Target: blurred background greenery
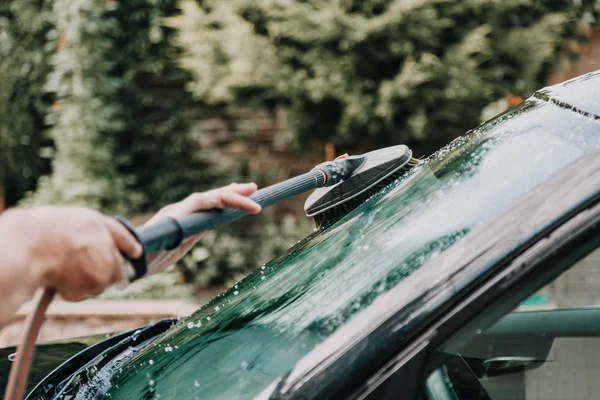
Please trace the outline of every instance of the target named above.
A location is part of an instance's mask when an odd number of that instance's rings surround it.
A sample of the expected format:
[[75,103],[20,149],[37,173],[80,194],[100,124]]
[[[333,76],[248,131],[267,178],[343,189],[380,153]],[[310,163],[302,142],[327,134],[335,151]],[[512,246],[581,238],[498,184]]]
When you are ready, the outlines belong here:
[[[235,181],[255,180],[261,186],[303,171],[306,166],[324,160],[323,148],[340,152],[363,151],[398,143],[409,144],[418,156],[426,155],[547,83],[551,73],[567,62],[577,62],[577,45],[586,45],[600,12],[600,2],[593,0],[159,0],[0,0],[0,209],[21,204],[82,204],[142,221],[154,211],[191,193]],[[210,233],[198,248],[164,275],[142,281],[120,297],[177,297],[190,295],[195,288],[228,284],[282,252],[313,229],[311,223],[303,216],[299,202]]]

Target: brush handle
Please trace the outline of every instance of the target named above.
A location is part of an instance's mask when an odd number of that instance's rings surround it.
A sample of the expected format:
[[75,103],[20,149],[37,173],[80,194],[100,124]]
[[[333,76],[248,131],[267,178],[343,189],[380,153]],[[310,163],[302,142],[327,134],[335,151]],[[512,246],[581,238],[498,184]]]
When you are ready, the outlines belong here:
[[[154,224],[145,226],[135,229],[123,218],[117,217],[120,222],[126,226],[142,245],[144,250],[143,256],[137,259],[127,259],[132,267],[130,281],[137,280],[146,274],[147,270],[146,255],[164,250],[172,250],[179,246],[183,240],[192,236],[247,215],[248,213],[239,210],[226,208],[227,209],[215,209],[198,212],[176,220],[172,218],[166,218]],[[319,170],[313,170],[307,173],[267,187],[259,190],[249,197],[263,208],[270,206],[313,189],[323,186],[326,180],[326,174]]]
[[[163,250],[170,250],[176,248],[184,239],[247,215],[248,213],[235,209],[226,208],[198,212],[177,220],[171,219],[166,219],[155,224],[139,228],[137,232],[140,242],[144,247],[146,253],[151,253]],[[305,192],[322,186],[324,182],[324,175],[318,171],[312,171],[299,176],[267,187],[259,190],[249,197],[264,208],[265,208]]]
[[[124,224],[143,246],[143,256],[137,259],[127,259],[133,268],[130,278],[135,281],[145,275],[147,271],[146,255],[164,250],[171,250],[177,248],[183,240],[192,236],[247,215],[247,213],[239,210],[226,208],[197,212],[180,219],[166,218],[154,224],[135,229],[122,218],[116,217],[120,222]],[[311,190],[324,186],[331,186],[349,177],[355,169],[363,163],[364,158],[356,156],[324,163],[318,165],[309,172],[259,190],[249,197],[264,208],[265,208]]]

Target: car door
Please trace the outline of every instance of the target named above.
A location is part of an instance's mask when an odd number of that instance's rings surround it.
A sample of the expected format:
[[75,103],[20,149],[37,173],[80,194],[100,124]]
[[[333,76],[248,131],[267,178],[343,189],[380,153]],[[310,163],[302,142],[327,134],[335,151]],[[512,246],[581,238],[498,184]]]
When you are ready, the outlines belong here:
[[424,343],[418,352],[401,352],[369,379],[354,393],[353,398],[383,399],[410,398],[433,400],[488,400],[597,399],[600,394],[600,272],[600,205],[596,204],[582,210],[567,220],[546,236],[532,244],[510,264],[472,290],[470,295],[460,301],[413,343]]

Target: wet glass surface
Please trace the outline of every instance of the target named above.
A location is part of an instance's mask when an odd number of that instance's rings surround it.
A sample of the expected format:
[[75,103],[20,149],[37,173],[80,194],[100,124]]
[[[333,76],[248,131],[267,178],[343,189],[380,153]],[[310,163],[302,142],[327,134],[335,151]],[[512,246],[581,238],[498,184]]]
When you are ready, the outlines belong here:
[[436,257],[477,225],[501,212],[534,187],[584,154],[600,147],[599,124],[578,114],[534,100],[456,140],[336,223],[300,242],[285,255],[268,263],[139,351],[131,351],[102,375],[96,398],[126,399],[133,398],[206,398],[247,399],[257,394],[275,379],[289,371],[296,362],[345,322],[426,262]]
[[557,99],[561,102],[567,104],[574,106],[578,111],[590,113],[600,117],[600,103],[597,94],[600,89],[600,71],[594,71],[561,84],[550,87],[540,91],[542,95],[546,95],[552,98]]

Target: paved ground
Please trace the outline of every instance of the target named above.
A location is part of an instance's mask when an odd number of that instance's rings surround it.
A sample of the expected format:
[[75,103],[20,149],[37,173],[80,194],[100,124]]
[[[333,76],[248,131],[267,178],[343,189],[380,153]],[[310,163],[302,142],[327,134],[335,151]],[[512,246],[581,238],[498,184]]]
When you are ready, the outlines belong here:
[[[56,300],[50,306],[46,315],[46,320],[39,337],[39,342],[50,341],[88,335],[120,331],[133,328],[164,318],[186,316],[198,309],[198,305],[177,300],[130,300],[114,301],[92,300],[76,303],[72,303]],[[0,331],[0,348],[15,345],[18,341],[21,333],[23,321],[35,306],[30,301],[19,310],[10,324]]]

